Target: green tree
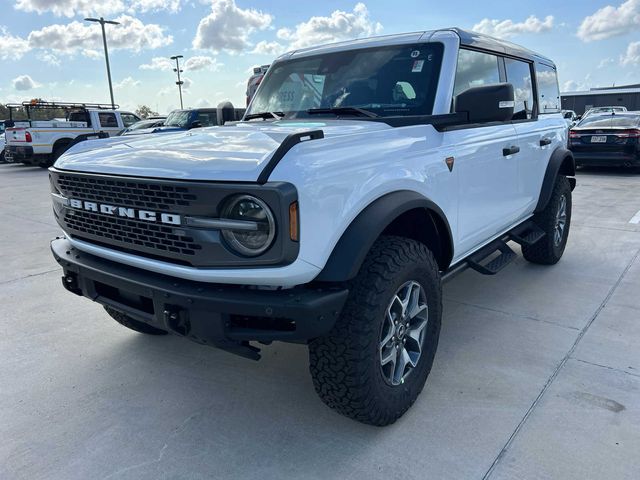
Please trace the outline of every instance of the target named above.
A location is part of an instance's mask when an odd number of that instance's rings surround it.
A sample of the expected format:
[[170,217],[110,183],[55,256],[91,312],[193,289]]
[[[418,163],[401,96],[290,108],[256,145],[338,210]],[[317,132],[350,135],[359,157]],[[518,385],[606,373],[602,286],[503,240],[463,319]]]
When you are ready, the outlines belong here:
[[152,116],[158,116],[158,113],[152,110],[149,106],[145,105],[139,105],[135,112],[138,116],[145,119]]

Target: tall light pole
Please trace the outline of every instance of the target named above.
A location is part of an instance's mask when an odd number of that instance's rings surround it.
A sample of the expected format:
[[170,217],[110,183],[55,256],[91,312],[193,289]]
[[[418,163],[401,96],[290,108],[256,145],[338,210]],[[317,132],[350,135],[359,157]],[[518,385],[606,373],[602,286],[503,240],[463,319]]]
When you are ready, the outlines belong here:
[[184,71],[180,69],[179,63],[179,59],[184,57],[182,55],[171,56],[171,60],[175,60],[176,64],[176,68],[173,69],[177,74],[178,81],[175,83],[178,85],[180,98],[180,103],[181,109],[183,109],[182,86],[185,83],[181,80],[180,73]]
[[100,23],[102,31],[103,43],[104,48],[108,80],[112,108],[115,109],[115,105],[113,91],[111,76],[109,60],[105,28],[105,24],[119,25],[119,22],[109,20],[105,20],[102,16],[99,19],[95,18],[85,18],[85,21],[91,22],[95,22]]

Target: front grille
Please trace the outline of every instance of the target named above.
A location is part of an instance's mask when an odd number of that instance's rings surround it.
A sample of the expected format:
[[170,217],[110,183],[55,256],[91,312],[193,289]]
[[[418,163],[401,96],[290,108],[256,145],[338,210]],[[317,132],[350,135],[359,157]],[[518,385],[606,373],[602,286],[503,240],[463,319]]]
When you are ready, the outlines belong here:
[[[235,267],[288,264],[296,258],[298,251],[298,243],[289,240],[288,223],[277,219],[289,216],[289,205],[298,199],[295,189],[291,184],[282,183],[259,185],[250,183],[189,181],[102,175],[77,172],[62,171],[52,168],[50,174],[52,192],[72,200],[96,203],[95,210],[75,208],[71,206],[53,208],[57,220],[66,234],[73,238],[104,247],[156,260],[194,267]],[[185,222],[174,224],[163,223],[162,214],[176,215],[183,219],[190,217],[219,218],[221,205],[229,198],[240,193],[256,195],[267,203],[274,212],[278,229],[273,246],[259,258],[248,259],[238,255],[224,243],[219,230],[193,227]],[[127,208],[137,210],[132,216],[126,217],[102,212],[97,205]],[[141,211],[156,213],[155,220],[139,217]]]
[[69,210],[65,216],[65,223],[78,237],[87,235],[101,237],[106,241],[113,240],[134,246],[145,247],[167,253],[168,252],[181,255],[192,256],[203,247],[191,237],[174,235],[174,228],[128,219],[118,218],[77,210]]
[[98,177],[85,177],[60,174],[57,181],[58,188],[64,196],[114,205],[127,205],[144,209],[169,211],[177,207],[190,207],[198,198],[187,187],[118,179],[114,180]]

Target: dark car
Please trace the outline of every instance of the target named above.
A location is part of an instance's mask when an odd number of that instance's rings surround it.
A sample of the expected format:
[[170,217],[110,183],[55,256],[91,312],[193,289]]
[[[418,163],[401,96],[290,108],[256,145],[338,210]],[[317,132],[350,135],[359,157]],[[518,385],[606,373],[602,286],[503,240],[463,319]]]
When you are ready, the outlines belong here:
[[147,119],[141,120],[133,124],[121,131],[118,135],[135,135],[141,133],[142,130],[163,126],[166,119],[166,117],[155,117],[152,119]]
[[640,166],[640,150],[639,146],[640,130],[640,112],[618,112],[606,114],[593,114],[581,120],[569,133],[569,147],[575,156],[576,165],[611,166]]

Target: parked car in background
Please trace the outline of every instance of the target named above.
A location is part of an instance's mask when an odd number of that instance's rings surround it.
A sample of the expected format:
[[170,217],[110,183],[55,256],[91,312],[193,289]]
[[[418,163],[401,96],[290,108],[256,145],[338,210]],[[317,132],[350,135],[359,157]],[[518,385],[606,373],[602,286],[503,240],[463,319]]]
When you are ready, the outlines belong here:
[[[21,104],[9,104],[10,109],[21,108],[27,112],[28,117],[26,121],[17,122],[14,126],[6,129],[5,159],[9,161],[37,165],[46,169],[73,144],[88,138],[113,136],[141,119],[138,116],[130,112],[113,109],[111,105],[76,103],[32,102],[25,102]],[[65,121],[55,120],[38,120],[32,119],[36,111],[57,111],[61,109],[67,110]]]
[[577,165],[606,166],[640,166],[640,112],[624,112],[620,113],[594,114],[582,119],[569,133],[569,147],[573,154]]
[[248,79],[246,93],[246,105],[248,106],[251,100],[262,80],[268,69],[270,65],[263,65],[259,67],[254,67],[252,76]]
[[235,109],[228,101],[225,105],[226,112],[222,114],[220,105],[218,108],[197,108],[178,110],[172,111],[166,118],[161,126],[151,127],[138,130],[135,134],[169,133],[183,131],[198,128],[215,126],[220,125],[227,121],[236,121],[241,119],[244,114],[245,109]]
[[583,114],[581,118],[585,118],[588,116],[596,114],[613,113],[617,113],[626,112],[627,108],[624,106],[604,106],[602,107],[593,107],[589,109]]
[[562,114],[569,127],[570,128],[574,126],[578,119],[578,117],[574,110],[562,110]]
[[149,119],[141,120],[128,127],[121,131],[118,135],[135,135],[143,133],[142,130],[144,130],[158,127],[163,126],[166,119],[166,117],[154,117],[153,119]]
[[5,163],[4,151],[5,149],[5,123],[4,121],[0,121],[0,163]]

